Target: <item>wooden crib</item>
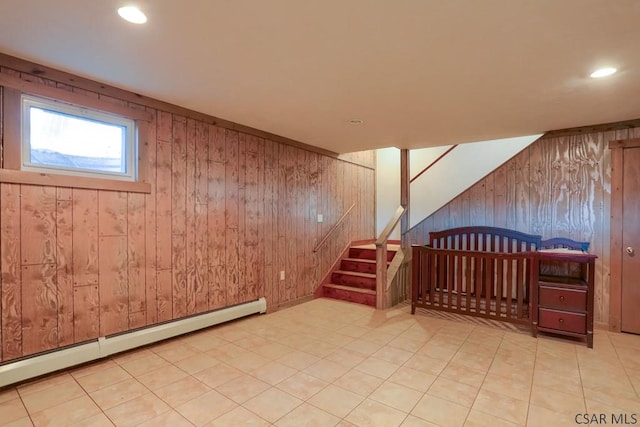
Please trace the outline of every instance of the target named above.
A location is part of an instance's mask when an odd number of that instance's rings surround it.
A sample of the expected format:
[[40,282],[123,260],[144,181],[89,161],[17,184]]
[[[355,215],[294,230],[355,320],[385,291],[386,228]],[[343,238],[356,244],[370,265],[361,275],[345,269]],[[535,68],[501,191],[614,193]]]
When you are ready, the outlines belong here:
[[528,234],[506,229],[491,227],[464,227],[430,233],[430,246],[413,246],[412,275],[412,315],[417,307],[442,310],[463,314],[516,323],[531,324],[531,316],[529,304],[531,284],[537,280],[536,261],[536,251],[541,245],[541,236]]

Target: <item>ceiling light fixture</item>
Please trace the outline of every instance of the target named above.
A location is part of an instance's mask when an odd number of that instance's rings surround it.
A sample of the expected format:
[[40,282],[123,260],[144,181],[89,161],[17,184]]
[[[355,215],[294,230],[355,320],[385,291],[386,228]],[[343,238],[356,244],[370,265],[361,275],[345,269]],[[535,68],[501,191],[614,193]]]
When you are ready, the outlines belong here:
[[598,69],[590,74],[590,77],[595,78],[601,78],[609,76],[617,72],[617,69],[612,67],[606,67]]
[[351,119],[350,121],[349,119],[349,124],[354,125],[359,125],[363,123],[363,120],[359,119]]
[[138,7],[134,6],[126,6],[118,8],[118,14],[124,19],[129,22],[136,24],[143,24],[147,22],[147,17]]

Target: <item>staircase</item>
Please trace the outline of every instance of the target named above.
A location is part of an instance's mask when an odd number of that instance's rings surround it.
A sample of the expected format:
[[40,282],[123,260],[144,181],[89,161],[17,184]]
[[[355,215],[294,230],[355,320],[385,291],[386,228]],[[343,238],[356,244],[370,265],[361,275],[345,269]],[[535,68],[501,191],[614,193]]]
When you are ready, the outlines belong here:
[[[329,276],[321,287],[321,296],[373,306],[376,307],[376,248],[374,243],[351,246],[347,252],[346,257],[343,257]],[[399,244],[388,244],[387,251],[387,268],[399,248]]]

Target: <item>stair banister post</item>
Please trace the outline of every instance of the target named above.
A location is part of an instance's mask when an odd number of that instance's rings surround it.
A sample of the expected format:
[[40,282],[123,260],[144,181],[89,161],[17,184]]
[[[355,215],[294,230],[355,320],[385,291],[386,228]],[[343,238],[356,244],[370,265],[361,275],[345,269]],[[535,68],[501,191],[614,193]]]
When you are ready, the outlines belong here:
[[382,309],[386,308],[387,298],[386,292],[387,290],[387,239],[385,238],[383,242],[376,242],[376,309]]

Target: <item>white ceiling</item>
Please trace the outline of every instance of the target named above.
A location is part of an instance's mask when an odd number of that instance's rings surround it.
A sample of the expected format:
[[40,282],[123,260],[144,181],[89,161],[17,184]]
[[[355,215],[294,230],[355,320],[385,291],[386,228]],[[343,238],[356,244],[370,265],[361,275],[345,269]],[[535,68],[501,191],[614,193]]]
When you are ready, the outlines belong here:
[[[640,118],[640,1],[636,0],[248,0],[136,0],[150,19],[143,27],[121,21],[115,10],[126,2],[115,0],[0,0],[0,51],[159,99],[336,152],[345,152],[389,146],[415,148],[532,134],[557,129]],[[603,64],[619,68],[619,73],[605,80],[590,79],[587,74]],[[365,121],[359,127],[349,124],[351,118]]]

